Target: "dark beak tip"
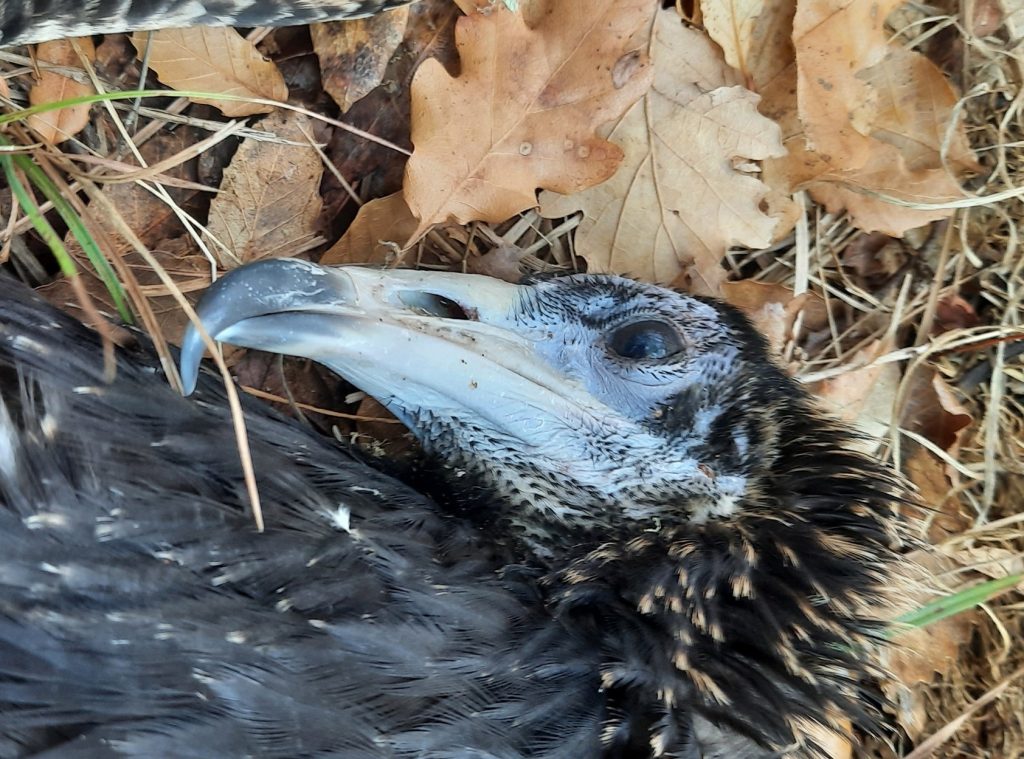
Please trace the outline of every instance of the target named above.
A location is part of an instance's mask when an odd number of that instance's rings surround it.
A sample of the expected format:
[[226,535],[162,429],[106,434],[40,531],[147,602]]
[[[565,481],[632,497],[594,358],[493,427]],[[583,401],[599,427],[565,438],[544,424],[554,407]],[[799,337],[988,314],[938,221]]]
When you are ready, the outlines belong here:
[[[323,289],[325,269],[309,262],[298,259],[268,259],[251,263],[226,273],[208,288],[197,305],[196,312],[207,333],[215,340],[228,328],[245,319],[286,309],[288,298]],[[185,396],[195,391],[202,358],[205,352],[205,345],[196,325],[189,323],[183,338],[180,359],[180,370]]]
[[198,331],[194,325],[190,323],[187,327],[182,342],[180,354],[180,365],[179,370],[183,388],[183,394],[189,397],[195,390],[197,385],[201,359],[205,351],[205,347]]

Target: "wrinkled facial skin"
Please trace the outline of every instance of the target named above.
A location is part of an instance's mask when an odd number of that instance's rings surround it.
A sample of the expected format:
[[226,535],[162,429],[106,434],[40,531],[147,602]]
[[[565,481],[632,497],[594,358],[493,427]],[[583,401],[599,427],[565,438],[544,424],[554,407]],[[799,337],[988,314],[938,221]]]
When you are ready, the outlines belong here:
[[[694,298],[619,278],[582,275],[530,284],[508,319],[509,329],[529,338],[533,353],[559,375],[562,395],[590,399],[587,405],[560,416],[537,413],[527,423],[535,428],[529,444],[453,412],[405,404],[400,413],[435,458],[487,493],[487,508],[493,512],[493,492],[510,502],[505,516],[529,541],[544,545],[567,523],[585,531],[603,532],[626,521],[654,529],[667,519],[703,520],[732,514],[743,497],[756,455],[753,438],[737,405],[739,376],[749,371],[750,356],[768,362],[760,342],[753,334],[740,332],[725,319],[718,306]],[[642,347],[644,325],[665,325],[676,335],[677,345],[659,346],[667,355],[648,358],[619,355],[615,342],[621,332],[639,324]],[[675,512],[665,513],[666,500],[675,505]],[[732,321],[742,329],[743,321],[732,315]]]

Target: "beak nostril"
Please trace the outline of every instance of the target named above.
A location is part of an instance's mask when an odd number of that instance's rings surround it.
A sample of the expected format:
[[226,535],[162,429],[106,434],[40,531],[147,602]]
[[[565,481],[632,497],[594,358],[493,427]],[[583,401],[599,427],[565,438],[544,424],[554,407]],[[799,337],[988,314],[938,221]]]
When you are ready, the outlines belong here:
[[399,293],[398,297],[405,306],[423,315],[456,320],[473,320],[472,315],[456,302],[444,296],[427,292],[411,290],[407,290]]

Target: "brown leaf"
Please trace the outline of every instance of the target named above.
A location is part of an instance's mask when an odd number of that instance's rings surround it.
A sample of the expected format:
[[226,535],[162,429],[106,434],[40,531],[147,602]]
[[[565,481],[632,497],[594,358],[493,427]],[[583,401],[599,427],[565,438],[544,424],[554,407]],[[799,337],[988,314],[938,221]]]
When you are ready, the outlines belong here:
[[[148,65],[156,72],[161,82],[175,90],[208,92],[246,98],[260,98],[282,101],[288,98],[287,87],[275,64],[262,56],[253,44],[231,28],[198,26],[184,29],[167,29],[149,33],[136,33],[131,37],[141,59],[149,51]],[[270,112],[273,106],[248,102],[196,97],[193,101],[212,105],[230,118]]]
[[[420,62],[429,58],[437,58],[453,73],[458,73],[458,59],[455,47],[455,24],[461,16],[457,6],[447,0],[412,3],[405,39],[388,65],[382,84],[354,105],[345,116],[346,123],[383,138],[411,151],[410,133],[411,108],[410,86]],[[407,156],[341,129],[334,129],[326,151],[339,173],[358,188],[360,197],[366,200],[385,196],[401,190]],[[352,199],[332,175],[327,175],[322,188],[325,204],[325,217],[339,224],[337,231],[342,232],[355,211],[348,208]]]
[[[899,386],[900,372],[898,363],[872,363],[877,359],[890,351],[893,345],[887,340],[876,340],[856,354],[855,363],[860,367],[814,384],[809,388],[828,410],[845,421],[854,425],[871,439],[876,441],[888,435],[893,419],[895,401]],[[868,447],[873,447],[873,443],[868,442]]]
[[[186,231],[172,207],[135,182],[109,184],[101,191],[119,212],[122,220],[146,246],[152,248],[162,241],[183,236]],[[172,132],[160,132],[141,147],[141,154],[149,166],[168,160],[176,164],[165,173],[169,177],[191,183],[197,180],[195,160],[178,163],[173,160],[200,138],[197,130],[183,126]],[[133,246],[119,235],[119,227],[104,215],[90,214],[88,219],[104,237],[101,244],[108,256],[123,256],[134,250]],[[192,187],[179,187],[164,185],[165,190],[174,204],[193,214],[204,212],[203,194]],[[69,234],[68,241],[72,253],[81,253]]]
[[276,256],[294,256],[321,243],[316,225],[322,206],[319,190],[323,169],[320,157],[309,144],[305,135],[310,133],[310,119],[300,114],[286,111],[272,114],[261,121],[259,127],[284,139],[300,144],[294,145],[245,139],[224,173],[221,190],[211,204],[208,228],[211,234],[227,246],[228,253],[218,247],[213,250],[223,267],[229,269],[258,259]]
[[973,422],[973,418],[944,379],[933,369],[925,367],[918,370],[910,377],[906,403],[901,410],[901,426],[921,435],[937,445],[941,450],[950,452],[955,458],[959,453],[960,435]]
[[360,209],[355,219],[341,239],[321,256],[320,263],[326,265],[337,265],[355,263],[386,263],[395,256],[399,248],[416,230],[418,222],[407,206],[401,192],[367,202]]
[[803,313],[802,329],[814,331],[827,325],[827,313],[825,303],[820,296],[809,292],[796,296],[791,288],[783,285],[746,280],[723,283],[721,289],[724,300],[742,310],[755,326],[767,339],[776,354],[781,354],[793,334],[794,325],[799,315]]
[[620,116],[648,87],[652,73],[646,55],[637,51],[632,35],[648,27],[654,6],[649,0],[593,0],[587,3],[546,1],[537,3],[538,21],[531,29],[520,16],[500,6],[489,15],[475,14],[459,19],[456,34],[463,73],[453,79],[438,62],[429,59],[420,68],[413,82],[412,139],[416,149],[406,168],[405,195],[410,208],[421,222],[418,235],[431,225],[452,218],[461,223],[476,220],[498,222],[535,205],[537,186],[570,194],[608,178],[618,166],[623,151],[595,134],[596,127]]
[[452,0],[464,14],[468,15],[478,11],[485,12],[490,11],[494,5],[494,0]]
[[[900,236],[908,229],[950,215],[950,209],[913,209],[889,203],[873,193],[924,204],[944,202],[963,197],[955,173],[976,166],[962,124],[954,124],[957,95],[940,70],[923,56],[890,40],[883,21],[900,0],[829,0],[825,2],[799,1],[793,24],[796,67],[783,72],[763,90],[769,111],[782,121],[790,156],[767,169],[766,175],[790,188],[809,187],[814,198],[834,212],[846,209],[860,228]],[[940,150],[948,138],[949,145],[945,164]]]
[[[39,136],[42,141],[49,144],[59,144],[81,131],[89,122],[90,104],[79,104],[30,116],[26,122]],[[95,92],[92,86],[44,69],[28,94],[30,105],[53,103],[89,95]],[[79,54],[70,40],[57,40],[37,45],[35,52],[36,58],[40,61],[57,65],[77,68],[81,66]],[[75,38],[79,49],[88,61],[95,61],[95,48],[90,37]]]
[[895,679],[883,684],[883,688],[894,704],[898,704],[897,719],[912,739],[919,737],[927,724],[927,690],[923,687],[930,683],[937,674],[945,674],[957,661],[961,647],[970,639],[971,633],[977,622],[977,612],[961,614],[941,621],[922,629],[909,630],[898,637],[897,644],[886,649],[889,656],[887,666]]
[[525,273],[523,265],[524,252],[519,246],[504,244],[499,245],[480,256],[469,256],[465,262],[467,273],[479,274],[502,280],[510,283],[517,284],[523,279]]
[[702,0],[701,6],[708,35],[722,48],[729,63],[739,72],[747,86],[765,96],[761,111],[774,120],[778,120],[777,115],[771,112],[772,99],[767,95],[779,87],[786,88],[786,78],[790,75],[794,76],[793,89],[795,95],[795,54],[792,41],[793,19],[796,7],[795,0],[734,0],[725,4],[719,0]]
[[658,15],[650,51],[656,77],[650,92],[604,133],[626,152],[622,165],[611,180],[569,198],[548,193],[542,195],[542,214],[551,217],[567,215],[582,208],[585,216],[576,232],[576,252],[587,259],[590,271],[623,273],[650,281],[671,283],[684,274],[693,290],[716,295],[726,274],[719,262],[732,243],[762,248],[771,242],[775,221],[758,207],[769,188],[740,164],[784,153],[776,126],[757,112],[758,96],[735,84],[734,76],[706,36],[684,26],[671,9]]
[[96,68],[98,73],[111,80],[116,80],[128,76],[128,69],[136,65],[136,52],[127,34],[106,34],[96,49]]
[[738,71],[748,81],[752,79],[752,69],[761,51],[753,46],[755,35],[763,25],[763,20],[768,18],[765,0],[702,0],[700,4],[702,15],[702,22],[708,34],[720,47],[727,63]]
[[[191,243],[180,220],[169,205],[138,184],[129,182],[106,185],[102,192],[119,213],[120,218],[162,264],[188,298],[194,302],[210,281],[210,263]],[[118,223],[105,215],[92,213],[89,207],[84,218],[108,258],[119,259],[132,270],[150,307],[157,316],[162,335],[172,342],[179,342],[186,319],[173,297],[168,295],[149,265],[136,253],[133,245],[121,236]],[[199,139],[198,130],[183,125],[172,132],[162,131],[140,147],[145,162],[151,165],[173,159]],[[69,253],[75,258],[83,285],[99,308],[112,315],[116,311],[107,291],[70,232],[65,240]],[[43,292],[50,301],[81,318],[86,316],[79,307],[77,297],[67,281],[61,278]],[[204,194],[190,187],[186,188],[164,185],[172,202],[194,216],[204,211]],[[167,175],[188,182],[196,181],[196,160],[190,160],[167,169]]]
[[328,428],[338,424],[347,434],[351,428],[343,418],[320,414],[313,409],[334,409],[350,387],[344,380],[315,362],[303,359],[284,357],[280,355],[253,350],[238,349],[237,353],[226,358],[237,383],[248,391],[255,390],[267,400],[279,399],[279,410],[287,415],[304,417]]
[[984,37],[995,33],[1003,24],[1004,18],[1000,0],[977,0],[974,5],[970,31],[971,35],[978,37]]
[[918,499],[924,506],[923,510],[915,506],[909,506],[904,510],[912,522],[920,525],[923,537],[927,538],[929,544],[936,545],[968,528],[973,524],[974,516],[965,512],[964,508],[954,489],[954,476],[956,472],[924,446],[913,446],[903,461],[903,473],[916,487]]
[[[949,215],[949,211],[911,209],[887,203],[869,193],[898,197],[911,202],[936,203],[963,196],[953,173],[975,167],[962,124],[952,125],[957,97],[940,70],[920,54],[906,50],[898,40],[891,43],[883,21],[900,0],[888,0],[880,5],[870,0],[799,0],[744,1],[731,13],[716,12],[710,0],[709,34],[726,49],[737,48],[736,59],[749,86],[763,95],[762,112],[780,124],[788,156],[765,163],[765,180],[781,195],[806,187],[832,211],[849,210],[858,226],[899,236],[908,229]],[[946,167],[939,152],[947,133],[951,135]]]
[[402,7],[389,12],[355,20],[311,24],[310,31],[313,47],[319,60],[323,87],[345,113],[353,104],[379,85],[392,55],[402,41],[409,17],[409,7]]
[[981,323],[981,319],[971,304],[959,295],[953,293],[940,296],[937,305],[935,323],[932,333],[937,334],[952,330],[972,328],[977,326]]

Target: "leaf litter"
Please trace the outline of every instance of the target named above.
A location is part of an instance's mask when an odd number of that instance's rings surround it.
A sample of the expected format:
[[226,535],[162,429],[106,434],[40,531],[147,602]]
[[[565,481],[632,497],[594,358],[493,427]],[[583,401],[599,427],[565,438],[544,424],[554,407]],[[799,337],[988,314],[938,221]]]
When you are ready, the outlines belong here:
[[[1020,89],[1022,9],[1011,0],[904,5],[856,0],[704,0],[682,18],[672,3],[530,0],[514,13],[501,3],[425,0],[402,12],[310,30],[256,31],[247,39],[230,30],[189,29],[129,38],[168,90],[166,99],[105,107],[77,104],[8,128],[8,135],[67,176],[70,196],[95,177],[126,227],[90,213],[89,195],[76,200],[112,258],[139,280],[128,292],[172,341],[183,323],[159,277],[152,275],[121,231],[130,228],[192,300],[218,271],[270,254],[481,272],[510,279],[531,271],[610,271],[718,295],[741,307],[768,337],[779,359],[824,405],[861,427],[871,448],[896,463],[917,486],[923,507],[908,510],[930,548],[916,558],[928,571],[918,602],[1021,570],[1024,541],[1024,371],[1022,367],[1024,263],[1019,234],[1024,177],[1024,116]],[[864,756],[908,756],[937,744],[941,756],[1016,756],[1024,752],[1021,595],[1010,590],[983,606],[904,637],[885,689],[898,700],[905,736],[893,746],[865,744]],[[98,49],[96,80],[87,65],[95,55],[82,41],[0,52],[13,103],[43,105],[101,89],[136,89],[141,68],[123,35],[108,35]],[[305,364],[235,354],[235,370],[252,392],[281,399],[336,434],[395,443],[386,455],[398,455],[409,443],[381,409],[356,392],[342,408],[330,408],[340,382]],[[1,195],[8,218],[1,254],[40,282],[51,280],[26,219]],[[412,159],[317,118],[340,115],[345,122],[412,151]],[[175,98],[173,89],[241,94],[260,103]],[[73,291],[59,277],[47,287],[49,298],[76,310]],[[305,117],[261,102],[287,99],[314,114]],[[87,288],[102,310],[111,310],[98,279]],[[223,119],[270,113],[238,129]],[[184,145],[218,136],[195,156]]]

